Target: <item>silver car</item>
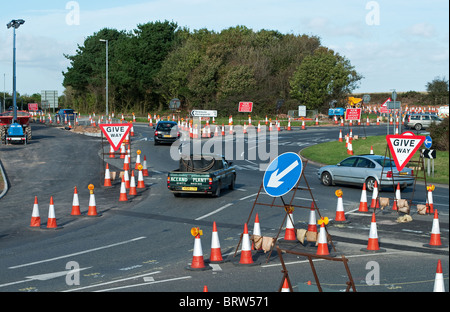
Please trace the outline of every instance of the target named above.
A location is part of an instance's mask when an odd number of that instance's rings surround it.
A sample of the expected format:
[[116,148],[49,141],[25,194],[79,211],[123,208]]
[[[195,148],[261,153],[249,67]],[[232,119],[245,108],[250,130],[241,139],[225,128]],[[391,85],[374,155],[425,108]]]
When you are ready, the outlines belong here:
[[[367,155],[357,155],[346,158],[336,165],[330,165],[322,167],[318,170],[317,175],[318,179],[326,186],[341,184],[349,184],[361,186],[366,182],[366,190],[373,191],[375,180],[380,191],[383,187],[397,187],[397,183],[400,183],[401,190],[414,183],[414,174],[412,169],[404,168],[400,173],[396,168],[394,161],[379,155]],[[380,178],[383,172],[382,179]]]
[[418,131],[422,129],[429,128],[433,122],[437,124],[442,123],[443,119],[436,115],[430,114],[411,114],[405,116],[404,126]]

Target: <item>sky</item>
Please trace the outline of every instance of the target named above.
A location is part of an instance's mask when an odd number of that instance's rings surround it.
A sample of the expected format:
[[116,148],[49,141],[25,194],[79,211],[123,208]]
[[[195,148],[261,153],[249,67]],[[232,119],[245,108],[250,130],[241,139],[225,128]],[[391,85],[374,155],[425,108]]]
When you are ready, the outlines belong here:
[[286,34],[318,36],[321,40],[321,44],[346,57],[363,77],[354,93],[396,92],[417,91],[426,91],[426,84],[436,78],[449,80],[449,0],[380,0],[376,1],[358,0],[186,0],[80,0],[76,1],[58,0],[42,0],[38,1],[24,0],[9,1],[1,0],[0,12],[0,93],[12,93],[13,69],[13,30],[5,25],[13,19],[24,19],[26,23],[16,30],[16,70],[17,92],[30,95],[46,90],[57,90],[59,95],[63,94],[63,74],[71,64],[63,55],[74,55],[78,46],[82,46],[86,37],[90,36],[104,28],[131,31],[139,24],[165,20],[176,23],[180,27],[188,27],[191,31],[204,28],[218,32],[227,28],[242,25],[256,32],[262,29],[273,30]]

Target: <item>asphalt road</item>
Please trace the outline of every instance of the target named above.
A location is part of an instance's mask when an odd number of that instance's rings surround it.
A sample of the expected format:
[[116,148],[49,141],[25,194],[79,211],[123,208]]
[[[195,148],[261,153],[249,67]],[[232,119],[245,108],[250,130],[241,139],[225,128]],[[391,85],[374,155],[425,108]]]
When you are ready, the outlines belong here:
[[[250,216],[249,230],[253,230],[254,214],[250,214],[259,190],[264,172],[260,170],[260,165],[269,162],[261,159],[240,159],[239,148],[235,148],[233,164],[239,168],[235,191],[224,190],[219,198],[196,195],[175,198],[166,188],[167,172],[177,167],[177,161],[170,157],[170,146],[154,146],[152,140],[153,129],[143,124],[135,126],[135,135],[132,139],[132,156],[138,148],[147,158],[150,176],[145,178],[146,189],[126,203],[119,202],[120,183],[116,181],[111,188],[103,187],[103,173],[102,146],[99,139],[40,124],[33,124],[33,140],[26,146],[0,146],[0,156],[11,187],[0,201],[0,291],[17,292],[80,291],[155,292],[201,292],[206,284],[210,292],[277,292],[282,280],[280,259],[276,251],[269,254],[254,251],[255,266],[237,265],[240,255],[238,247],[244,224]],[[283,197],[298,205],[309,207],[313,196],[322,215],[333,219],[336,209],[335,189],[340,188],[344,190],[344,207],[349,223],[341,225],[329,224],[327,228],[335,248],[330,247],[334,257],[339,259],[343,254],[349,261],[349,268],[358,292],[432,292],[438,258],[443,262],[445,288],[448,292],[448,248],[427,248],[433,219],[430,215],[422,216],[412,213],[413,222],[397,223],[397,212],[377,211],[377,227],[380,245],[384,252],[368,253],[360,250],[367,246],[371,215],[357,213],[361,192],[357,187],[324,187],[315,176],[318,166],[308,161],[304,168],[305,178],[299,186],[309,186],[312,192],[301,190]],[[304,147],[337,138],[336,127],[312,127],[304,131],[280,132],[276,146],[279,154],[289,151],[297,152]],[[194,239],[190,233],[191,227],[200,227],[204,233],[201,239],[205,261],[209,260],[213,222],[217,223],[222,253],[227,262],[208,266],[208,270],[189,270],[193,255]],[[315,280],[306,257],[289,254],[283,256],[294,291],[317,291]],[[314,260],[321,287],[327,291],[344,291],[348,277],[342,262]],[[263,236],[283,238],[285,211],[278,207],[261,207],[254,208],[259,216]],[[440,228],[443,244],[448,246],[448,186],[437,186],[434,195],[434,207],[439,210]],[[29,225],[35,196],[38,196],[43,229],[31,229]],[[95,184],[95,195],[99,217],[86,217],[89,195],[87,185]],[[58,230],[45,229],[50,196],[54,198]],[[309,209],[296,209],[293,216],[295,228],[307,228]],[[82,217],[70,216],[74,185],[78,188]],[[311,253],[315,253],[317,247],[304,247],[299,244],[279,244],[283,249]],[[230,138],[231,146],[238,146],[236,141],[243,142],[245,151],[249,153],[252,137]],[[112,171],[121,171],[123,159],[106,159]],[[365,127],[366,135],[386,134],[386,127]],[[413,201],[420,203],[425,201],[425,194],[416,190]],[[273,199],[263,194],[258,197],[261,202],[270,203]],[[409,188],[402,193],[405,199],[413,191]],[[171,304],[178,305],[181,299],[176,297]]]

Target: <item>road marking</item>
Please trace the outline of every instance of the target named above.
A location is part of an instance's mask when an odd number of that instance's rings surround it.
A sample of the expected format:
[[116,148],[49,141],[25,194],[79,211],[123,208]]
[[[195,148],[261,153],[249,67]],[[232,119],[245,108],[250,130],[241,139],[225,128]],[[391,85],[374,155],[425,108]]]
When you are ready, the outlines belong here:
[[209,265],[211,266],[213,271],[222,271],[222,270],[219,264],[215,264],[211,263]]
[[[102,286],[110,284],[116,283],[133,279],[137,279],[143,277],[144,277],[144,281],[149,278],[151,278],[147,276],[151,275],[161,273],[161,271],[154,271],[156,272],[152,272],[135,276],[130,277],[111,281],[83,287],[70,289],[62,292],[69,292],[86,289],[96,287]],[[151,282],[150,279],[149,282]]]
[[54,261],[79,255],[91,252],[109,248],[129,243],[146,238],[147,237],[139,237],[133,239],[113,244],[96,248],[91,249],[79,252],[61,256],[53,258],[47,259],[29,263],[19,265],[15,266],[9,267],[9,269],[15,269],[23,267],[30,266],[42,263]]
[[250,195],[242,198],[238,200],[240,200],[241,201],[252,197],[257,195],[259,193],[255,193],[255,194]]
[[181,277],[164,280],[159,281],[155,281],[151,282],[143,283],[132,285],[123,286],[114,288],[107,289],[96,291],[97,292],[104,292],[117,290],[134,287],[138,287],[142,286],[155,284],[160,283],[175,281],[185,279],[189,279],[193,277],[189,276],[183,276],[185,277]]
[[221,211],[222,210],[227,208],[228,207],[233,205],[234,204],[231,203],[227,204],[211,212],[196,219],[195,220],[197,221],[203,219],[216,213]]

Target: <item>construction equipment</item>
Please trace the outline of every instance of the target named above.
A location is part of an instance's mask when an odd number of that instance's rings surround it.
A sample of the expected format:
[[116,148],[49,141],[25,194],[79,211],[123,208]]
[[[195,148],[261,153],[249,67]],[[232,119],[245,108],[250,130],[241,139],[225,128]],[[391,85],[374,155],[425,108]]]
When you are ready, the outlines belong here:
[[17,116],[15,121],[14,118],[14,113],[11,109],[1,114],[0,114],[0,138],[2,143],[5,144],[16,142],[20,143],[25,144],[32,139],[32,132],[30,124],[30,120],[31,116],[28,112],[24,111],[16,111]]

